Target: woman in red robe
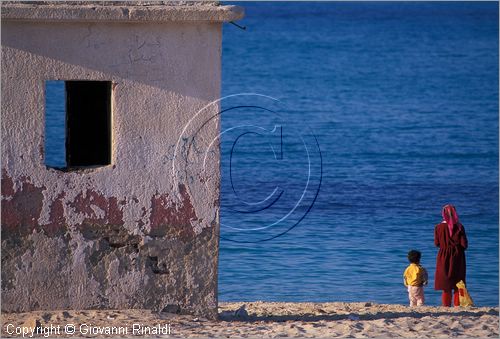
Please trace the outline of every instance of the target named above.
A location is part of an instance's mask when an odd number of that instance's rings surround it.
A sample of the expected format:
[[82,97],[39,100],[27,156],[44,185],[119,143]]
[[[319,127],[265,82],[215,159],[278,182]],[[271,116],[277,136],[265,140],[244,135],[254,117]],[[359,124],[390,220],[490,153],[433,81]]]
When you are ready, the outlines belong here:
[[435,281],[435,290],[443,290],[442,297],[442,302],[443,306],[451,307],[451,291],[454,290],[454,305],[459,307],[459,295],[456,283],[463,279],[465,284],[466,270],[466,266],[465,251],[469,245],[463,225],[459,221],[454,205],[447,205],[443,207],[442,214],[444,220],[439,224],[435,226],[434,235],[435,246],[439,247],[436,264]]

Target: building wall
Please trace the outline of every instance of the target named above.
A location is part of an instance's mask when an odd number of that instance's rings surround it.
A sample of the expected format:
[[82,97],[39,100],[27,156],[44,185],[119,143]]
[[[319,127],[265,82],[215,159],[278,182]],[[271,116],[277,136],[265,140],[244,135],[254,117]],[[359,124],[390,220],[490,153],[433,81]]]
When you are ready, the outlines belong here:
[[[143,308],[215,316],[217,305],[217,275],[219,214],[219,151],[217,142],[212,143],[219,131],[218,103],[209,104],[220,96],[221,23],[201,22],[122,22],[45,22],[2,20],[2,146],[2,310],[19,312],[40,309]],[[100,168],[64,172],[44,166],[44,84],[45,80],[113,80],[112,109],[112,165]]]

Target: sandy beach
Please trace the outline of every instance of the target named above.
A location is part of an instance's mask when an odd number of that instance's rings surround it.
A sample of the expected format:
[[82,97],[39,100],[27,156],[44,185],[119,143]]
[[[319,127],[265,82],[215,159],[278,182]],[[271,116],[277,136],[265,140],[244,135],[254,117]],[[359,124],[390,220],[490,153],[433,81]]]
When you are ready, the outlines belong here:
[[[302,303],[241,302],[237,303],[221,303],[219,309],[219,320],[215,321],[193,316],[167,313],[156,313],[146,310],[126,310],[42,311],[23,313],[2,313],[2,337],[22,337],[12,332],[23,326],[33,327],[35,323],[48,331],[52,324],[51,337],[262,337],[266,338],[285,337],[405,337],[434,338],[457,337],[499,337],[499,307],[461,308],[425,307],[411,308],[401,305],[392,305],[368,303]],[[69,324],[74,325],[75,333],[70,336],[63,329]],[[113,330],[114,326],[114,334],[99,333]],[[245,304],[245,311],[239,309]],[[121,329],[121,334],[115,332]]]

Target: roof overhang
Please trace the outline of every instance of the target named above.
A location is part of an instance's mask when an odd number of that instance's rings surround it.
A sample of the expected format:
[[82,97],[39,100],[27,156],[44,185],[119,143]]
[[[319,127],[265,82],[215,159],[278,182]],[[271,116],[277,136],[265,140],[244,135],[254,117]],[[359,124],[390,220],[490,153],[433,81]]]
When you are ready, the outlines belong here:
[[219,5],[215,3],[196,3],[188,5],[180,3],[176,3],[145,5],[115,1],[107,3],[104,1],[84,3],[80,1],[76,2],[52,2],[17,2],[1,3],[1,19],[7,21],[31,21],[54,22],[228,22],[243,19],[244,11],[242,7],[231,5]]

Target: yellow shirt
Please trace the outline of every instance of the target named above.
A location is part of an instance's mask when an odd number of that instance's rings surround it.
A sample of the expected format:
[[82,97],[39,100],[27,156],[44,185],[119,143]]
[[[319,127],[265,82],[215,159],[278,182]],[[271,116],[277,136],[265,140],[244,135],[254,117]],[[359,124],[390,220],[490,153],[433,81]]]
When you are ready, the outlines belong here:
[[427,276],[427,272],[422,266],[412,263],[406,268],[406,269],[404,273],[404,285],[407,286],[422,286],[427,284],[428,277]]

